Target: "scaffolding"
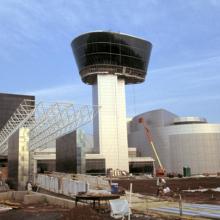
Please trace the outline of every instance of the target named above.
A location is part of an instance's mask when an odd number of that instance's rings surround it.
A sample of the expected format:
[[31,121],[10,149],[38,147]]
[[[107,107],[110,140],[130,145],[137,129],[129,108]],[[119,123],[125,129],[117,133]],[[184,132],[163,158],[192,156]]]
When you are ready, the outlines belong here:
[[33,151],[37,149],[44,149],[48,147],[50,142],[55,140],[59,137],[64,135],[85,125],[92,121],[96,115],[99,109],[99,106],[78,105],[71,103],[57,103],[40,102],[36,104],[34,100],[24,99],[22,103],[19,106],[3,128],[1,129],[0,134],[0,155],[6,155],[7,153],[8,140],[18,129],[24,127],[29,128],[29,150]]

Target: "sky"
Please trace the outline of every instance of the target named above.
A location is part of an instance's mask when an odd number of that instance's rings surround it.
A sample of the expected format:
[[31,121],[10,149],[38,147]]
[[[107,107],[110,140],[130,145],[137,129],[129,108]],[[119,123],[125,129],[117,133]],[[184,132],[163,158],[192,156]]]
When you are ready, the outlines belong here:
[[0,0],[0,92],[5,93],[27,94],[34,95],[38,101],[65,101],[81,104],[92,104],[91,86],[83,84],[80,78],[70,45],[71,41],[82,33],[99,30],[119,32],[137,36],[150,41],[153,45],[146,81],[140,84],[126,86],[127,115],[132,116],[151,110],[164,108],[180,116],[199,116],[207,118],[209,122],[220,123],[220,14],[220,0],[214,0],[105,0],[4,0]]

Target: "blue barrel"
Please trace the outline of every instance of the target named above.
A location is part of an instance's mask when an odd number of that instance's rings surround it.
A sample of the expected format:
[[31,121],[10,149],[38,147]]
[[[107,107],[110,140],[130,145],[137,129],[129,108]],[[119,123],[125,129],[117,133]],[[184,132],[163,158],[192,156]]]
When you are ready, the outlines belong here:
[[111,193],[113,194],[117,194],[118,192],[118,183],[112,183],[111,186]]

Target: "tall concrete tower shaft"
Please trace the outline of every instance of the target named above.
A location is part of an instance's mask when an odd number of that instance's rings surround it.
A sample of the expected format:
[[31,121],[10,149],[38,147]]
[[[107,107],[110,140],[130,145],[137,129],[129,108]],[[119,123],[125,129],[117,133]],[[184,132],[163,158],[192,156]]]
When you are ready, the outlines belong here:
[[97,105],[101,106],[98,116],[94,121],[94,146],[100,154],[105,157],[106,167],[116,169],[128,170],[128,150],[127,135],[126,118],[125,95],[125,83],[123,79],[118,79],[117,75],[97,75],[97,84],[93,85],[93,105]]
[[105,168],[119,169],[129,171],[127,134],[126,115],[125,90],[125,84],[140,83],[144,81],[146,73],[152,45],[147,41],[138,38],[123,34],[108,32],[92,32],[81,35],[73,40],[71,45],[73,50],[80,73],[83,82],[93,86],[93,105],[97,105],[101,106],[98,116],[93,120],[94,146],[97,152],[105,158]]

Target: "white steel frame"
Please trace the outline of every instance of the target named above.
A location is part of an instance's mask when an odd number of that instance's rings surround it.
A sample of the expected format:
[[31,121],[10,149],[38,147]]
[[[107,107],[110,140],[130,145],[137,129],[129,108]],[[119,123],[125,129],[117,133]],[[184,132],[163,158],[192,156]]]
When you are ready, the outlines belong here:
[[19,128],[24,127],[29,127],[29,150],[33,151],[37,149],[43,149],[48,147],[48,143],[55,140],[59,137],[72,131],[88,123],[93,120],[96,115],[98,111],[98,106],[80,105],[76,105],[72,103],[51,103],[41,102],[35,105],[33,100],[24,99],[23,101],[0,132],[0,155],[7,154],[7,143],[10,136],[14,134]]

